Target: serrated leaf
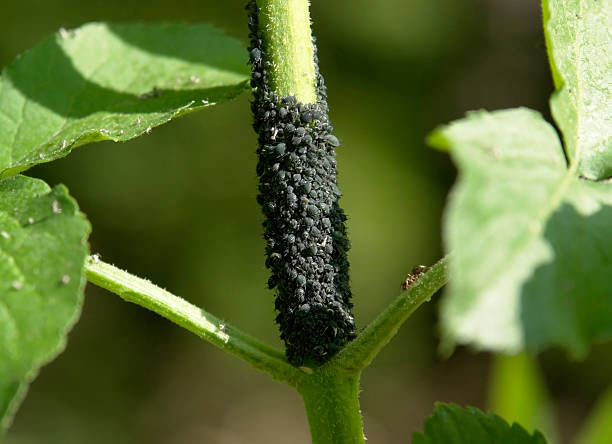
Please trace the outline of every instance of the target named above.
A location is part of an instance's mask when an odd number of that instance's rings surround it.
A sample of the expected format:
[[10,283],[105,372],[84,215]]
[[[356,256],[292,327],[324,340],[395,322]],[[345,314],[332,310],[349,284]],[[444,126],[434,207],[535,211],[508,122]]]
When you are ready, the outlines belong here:
[[612,338],[612,189],[612,183],[580,180],[575,169],[566,168],[561,146],[554,129],[535,112],[524,109],[493,112],[478,112],[437,131],[430,141],[439,147],[449,148],[460,170],[459,180],[451,196],[445,220],[445,242],[452,253],[450,265],[451,277],[447,294],[441,308],[443,339],[447,348],[455,343],[471,344],[477,348],[515,353],[525,348],[534,350],[553,345],[567,346],[576,356],[584,354],[592,341]]
[[531,435],[519,425],[515,423],[511,426],[500,417],[491,413],[485,414],[476,408],[472,407],[463,408],[454,404],[446,404],[438,403],[432,415],[426,420],[424,433],[414,432],[412,444],[493,444],[547,444],[545,439],[538,431]]
[[58,186],[51,190],[44,182],[23,176],[16,176],[0,182],[0,433],[7,427],[27,388],[27,384],[35,377],[40,367],[53,358],[63,349],[68,331],[76,320],[80,312],[85,282],[83,270],[88,249],[86,240],[90,230],[89,224],[63,186]]
[[585,177],[593,179],[602,179],[612,176],[612,32],[612,0],[544,0],[543,5],[548,48],[556,86],[558,90],[551,99],[551,109],[557,123],[563,132],[567,154],[570,159],[579,163],[578,172]]
[[23,54],[3,71],[0,81],[0,178],[13,175],[33,165],[53,160],[66,155],[77,146],[101,140],[125,141],[149,132],[155,127],[184,114],[233,98],[247,89],[248,71],[246,52],[241,43],[206,25],[115,25],[92,23],[70,31],[62,30]]

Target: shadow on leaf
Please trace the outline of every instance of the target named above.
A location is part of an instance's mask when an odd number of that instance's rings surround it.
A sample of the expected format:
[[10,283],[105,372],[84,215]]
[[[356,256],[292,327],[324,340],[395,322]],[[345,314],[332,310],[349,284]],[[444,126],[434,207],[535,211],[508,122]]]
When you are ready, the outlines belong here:
[[521,321],[527,348],[537,350],[550,345],[567,345],[576,357],[584,357],[592,340],[604,340],[612,337],[612,206],[603,206],[597,211],[589,215],[580,214],[572,205],[564,204],[552,216],[546,226],[544,237],[553,250],[554,258],[550,263],[539,266],[523,287],[521,303]]
[[22,58],[5,70],[5,78],[28,99],[41,105],[62,117],[73,119],[83,118],[99,112],[129,114],[166,113],[195,102],[199,105],[217,102],[236,94],[236,86],[176,90],[152,88],[140,94],[132,94],[101,86],[87,79],[79,72],[58,42],[58,37],[52,36],[41,44],[38,50],[25,53]]

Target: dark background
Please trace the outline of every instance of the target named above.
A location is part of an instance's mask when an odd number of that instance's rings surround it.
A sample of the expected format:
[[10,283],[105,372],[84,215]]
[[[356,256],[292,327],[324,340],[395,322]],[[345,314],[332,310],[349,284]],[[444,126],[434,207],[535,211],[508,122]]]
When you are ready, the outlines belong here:
[[[447,194],[456,174],[447,156],[425,147],[425,135],[438,124],[461,117],[466,110],[526,106],[540,110],[548,117],[547,100],[552,90],[538,4],[536,0],[313,0],[312,16],[319,43],[320,66],[328,84],[331,117],[343,146],[338,150],[340,183],[353,247],[350,253],[356,320],[363,327],[399,292],[400,283],[415,264],[430,264],[441,255],[440,223]],[[91,248],[106,260],[149,279],[279,348],[272,294],[266,288],[260,211],[256,204],[255,137],[250,127],[249,96],[181,119],[154,131],[152,135],[124,144],[101,143],[78,149],[68,158],[30,170],[28,174],[67,185],[92,223]],[[163,319],[90,285],[81,319],[70,335],[67,349],[57,360],[42,369],[4,442],[12,444],[185,443],[260,444],[309,442],[307,423],[297,394]],[[363,376],[362,406],[369,443],[408,443],[413,430],[419,428],[437,400],[487,407],[488,356],[460,349],[446,362],[437,356],[436,298],[411,318]],[[72,28],[90,21],[135,22],[210,22],[246,42],[245,0],[128,1],[124,0],[24,0],[4,2],[0,14],[0,66],[9,63],[14,57],[60,27]],[[562,351],[547,351],[542,360],[564,440],[570,438],[612,373],[610,346],[597,346],[584,363],[570,362]]]

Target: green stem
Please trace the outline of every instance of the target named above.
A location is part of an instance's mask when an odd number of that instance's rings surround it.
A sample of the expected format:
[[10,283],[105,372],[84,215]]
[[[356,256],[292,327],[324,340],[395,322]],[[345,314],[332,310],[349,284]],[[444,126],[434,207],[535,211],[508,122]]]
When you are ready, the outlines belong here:
[[510,423],[517,422],[528,431],[539,430],[545,434],[548,444],[558,443],[558,433],[545,382],[536,357],[526,353],[522,353],[514,356],[500,355],[492,356],[489,385],[489,407],[491,411],[499,415]]
[[270,374],[274,379],[286,382],[294,387],[302,376],[302,372],[289,364],[282,352],[262,343],[185,300],[170,293],[158,287],[147,280],[142,279],[94,258],[89,258],[86,264],[86,276],[90,282],[118,295],[128,302],[134,303],[152,311],[188,330],[221,349],[247,362],[256,369]]
[[309,12],[309,0],[257,0],[258,16],[266,51],[266,57],[270,64],[267,68],[268,76],[272,90],[281,97],[293,95],[302,103],[315,103],[317,99],[316,88],[316,73]]
[[609,444],[612,440],[612,386],[607,391],[603,393],[593,409],[591,411],[582,425],[577,437],[573,442],[576,444]]
[[361,444],[365,442],[358,397],[361,371],[367,366],[396,333],[403,322],[447,282],[448,258],[443,258],[421,275],[378,317],[357,337],[328,362],[321,367],[312,370],[312,374],[302,378],[297,387],[304,401],[314,444]]
[[348,374],[337,368],[330,368],[326,367],[315,370],[308,378],[304,378],[297,388],[303,399],[307,414],[312,437],[313,444],[363,444],[365,441],[358,396],[359,392],[359,380],[360,374]]
[[350,372],[358,372],[367,366],[396,333],[403,322],[425,302],[429,301],[433,294],[446,284],[448,277],[448,257],[444,257],[422,274],[383,312],[354,340],[343,349],[332,360],[334,364]]
[[395,334],[402,323],[421,305],[428,300],[447,280],[447,258],[443,258],[422,275],[354,340],[326,364],[316,369],[296,368],[288,363],[283,353],[256,340],[201,309],[147,281],[94,258],[89,258],[86,264],[86,274],[89,281],[118,295],[124,299],[148,309],[187,329],[221,349],[238,357],[277,380],[286,382],[297,389],[302,396],[306,410],[314,444],[363,444],[365,441],[359,404],[359,381],[361,372]]

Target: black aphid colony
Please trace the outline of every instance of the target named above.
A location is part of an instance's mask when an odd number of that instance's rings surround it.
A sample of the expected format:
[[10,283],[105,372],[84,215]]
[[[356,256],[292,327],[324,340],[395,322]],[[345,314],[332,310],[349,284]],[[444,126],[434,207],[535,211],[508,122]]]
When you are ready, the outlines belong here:
[[286,348],[288,360],[294,365],[318,365],[323,363],[356,335],[351,309],[347,254],[349,246],[346,234],[344,211],[337,205],[340,194],[337,184],[335,147],[339,145],[329,121],[325,86],[317,66],[317,104],[300,104],[294,96],[279,97],[271,90],[267,73],[268,63],[264,41],[258,31],[257,3],[253,0],[248,4],[250,35],[250,58],[252,69],[251,85],[255,88],[252,109],[254,116],[254,128],[259,137],[257,173],[260,179],[258,199],[266,219],[264,223],[267,256],[266,265],[272,273],[267,285],[272,289],[276,288],[275,306],[278,312],[277,319]]

